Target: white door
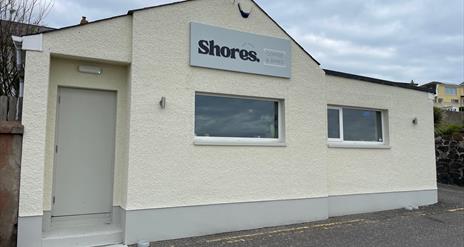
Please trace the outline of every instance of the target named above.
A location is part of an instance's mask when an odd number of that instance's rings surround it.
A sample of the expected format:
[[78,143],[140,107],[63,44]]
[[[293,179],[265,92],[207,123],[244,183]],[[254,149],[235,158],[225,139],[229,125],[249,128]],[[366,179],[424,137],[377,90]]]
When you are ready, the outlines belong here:
[[69,88],[59,88],[58,93],[55,158],[54,169],[54,192],[52,216],[72,216],[94,214],[111,213],[112,209],[114,155],[116,108],[116,93],[111,91],[92,90]]

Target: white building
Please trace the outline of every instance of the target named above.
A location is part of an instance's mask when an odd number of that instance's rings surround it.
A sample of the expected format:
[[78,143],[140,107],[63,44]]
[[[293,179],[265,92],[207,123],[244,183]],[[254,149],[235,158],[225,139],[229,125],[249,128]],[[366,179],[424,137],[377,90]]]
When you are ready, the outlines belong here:
[[[21,177],[18,246],[79,246],[118,243],[132,244],[142,239],[153,241],[326,219],[335,216],[433,204],[437,202],[432,106],[434,97],[426,90],[403,84],[321,69],[320,65],[252,0],[196,0],[129,11],[127,15],[23,37],[23,49],[27,50],[23,123],[25,127]],[[240,2],[241,13],[236,2]]]

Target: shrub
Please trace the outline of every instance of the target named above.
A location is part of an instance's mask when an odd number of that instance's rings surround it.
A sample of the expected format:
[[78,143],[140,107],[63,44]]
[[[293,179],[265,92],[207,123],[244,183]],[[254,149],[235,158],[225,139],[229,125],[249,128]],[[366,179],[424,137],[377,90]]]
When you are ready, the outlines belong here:
[[443,114],[441,109],[437,107],[434,107],[434,125],[436,126],[440,125],[443,119]]
[[454,135],[460,133],[464,131],[464,126],[454,125],[437,125],[439,126],[435,126],[435,133],[436,135],[449,136]]

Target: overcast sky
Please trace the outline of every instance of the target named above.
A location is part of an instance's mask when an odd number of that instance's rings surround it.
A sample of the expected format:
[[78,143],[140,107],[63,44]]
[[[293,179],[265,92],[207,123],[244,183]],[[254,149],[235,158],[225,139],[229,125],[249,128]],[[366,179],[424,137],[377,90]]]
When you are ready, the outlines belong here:
[[[439,81],[457,83],[464,82],[464,0],[348,0],[256,0],[260,5],[298,41],[302,46],[320,62],[322,68],[330,69],[391,80],[407,82],[411,80],[421,83],[432,81]],[[90,21],[127,13],[127,10],[170,2],[169,0],[55,0],[54,6],[44,23],[52,27],[60,27],[77,24],[82,16],[86,16]]]

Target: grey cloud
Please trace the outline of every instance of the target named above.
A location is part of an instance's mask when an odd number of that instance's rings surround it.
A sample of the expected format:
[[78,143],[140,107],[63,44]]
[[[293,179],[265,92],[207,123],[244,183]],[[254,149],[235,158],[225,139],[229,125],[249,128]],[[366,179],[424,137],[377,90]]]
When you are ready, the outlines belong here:
[[451,0],[446,2],[429,0],[412,0],[408,1],[398,0],[388,1],[372,0],[368,1],[362,0],[315,0],[311,1],[299,0],[293,1],[291,8],[287,1],[280,1],[258,0],[273,17],[295,36],[302,45],[322,63],[322,67],[360,74],[405,82],[413,79],[417,82],[423,83],[434,80],[454,82],[464,82],[464,3],[460,0]]

